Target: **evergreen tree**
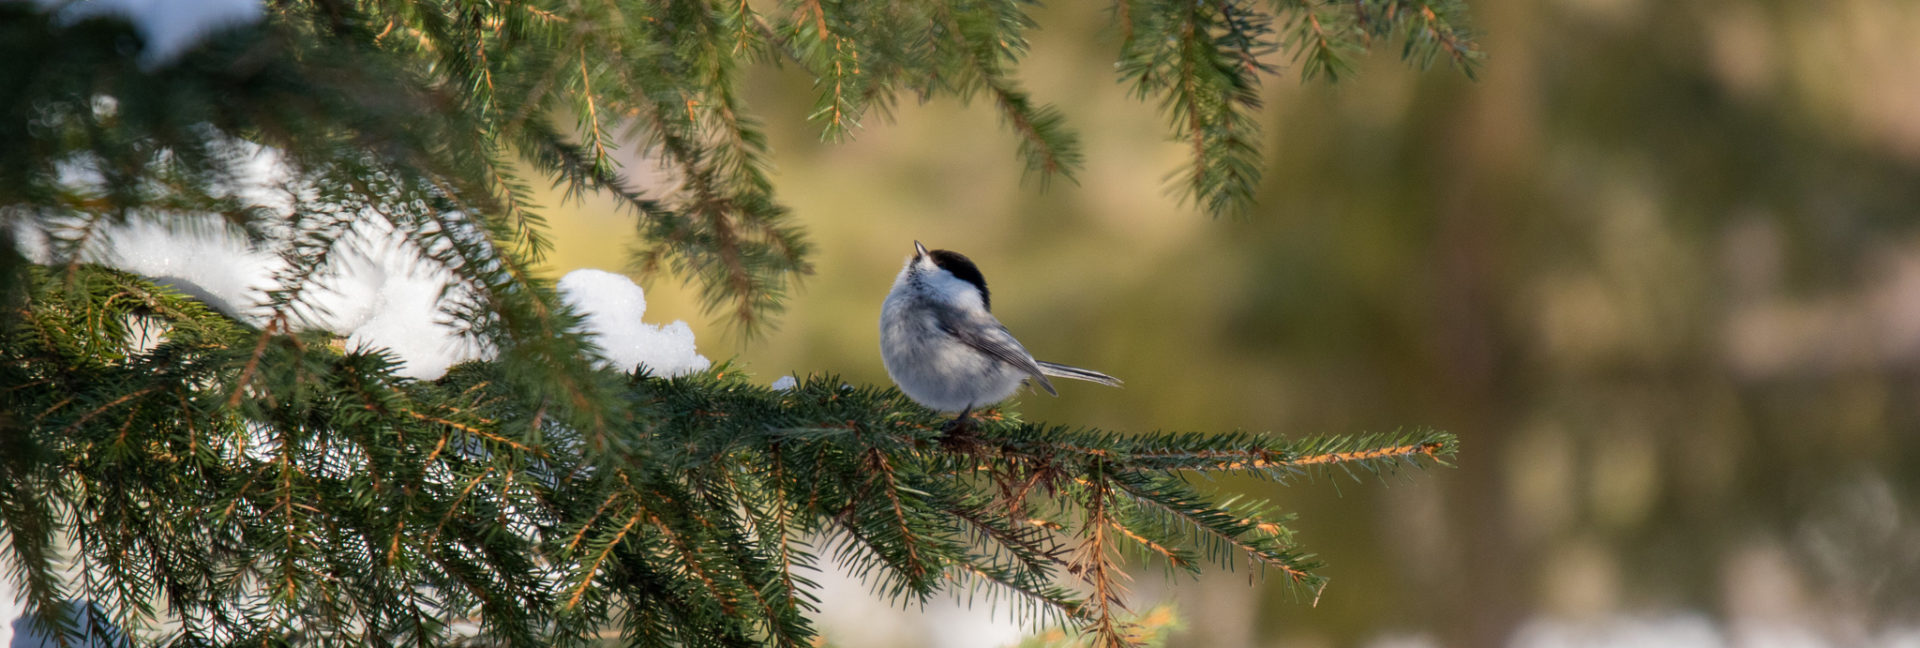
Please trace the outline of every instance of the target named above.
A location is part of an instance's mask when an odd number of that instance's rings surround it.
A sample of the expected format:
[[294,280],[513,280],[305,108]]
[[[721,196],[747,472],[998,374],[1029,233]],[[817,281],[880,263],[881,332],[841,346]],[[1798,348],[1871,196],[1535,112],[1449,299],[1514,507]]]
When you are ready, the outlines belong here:
[[[750,384],[729,365],[673,380],[597,367],[599,352],[577,332],[579,319],[532,268],[549,250],[527,177],[620,197],[636,220],[642,266],[667,270],[699,287],[711,312],[753,333],[778,311],[786,287],[808,271],[808,244],[770,192],[764,137],[738,97],[744,65],[793,63],[816,78],[822,136],[841,139],[903,94],[990,96],[1031,174],[1072,178],[1079,146],[1057,111],[1035,103],[1011,76],[1031,23],[1017,0],[868,2],[492,2],[275,0],[260,20],[220,31],[174,58],[157,58],[128,21],[42,3],[0,3],[0,53],[17,62],[0,74],[0,467],[0,559],[39,619],[71,639],[116,628],[177,645],[577,644],[612,626],[632,645],[813,645],[804,566],[840,561],[899,601],[923,601],[945,587],[980,588],[1022,601],[1031,616],[1073,624],[1103,646],[1133,640],[1122,614],[1124,548],[1183,571],[1245,561],[1314,593],[1323,583],[1270,505],[1204,492],[1191,477],[1224,472],[1287,481],[1328,469],[1378,471],[1450,457],[1454,438],[1439,431],[1291,439],[1237,432],[1120,434],[988,416],[969,440],[942,438],[941,419],[888,388],[845,386],[829,375],[781,392]],[[1375,38],[1398,38],[1416,65],[1444,56],[1469,73],[1477,56],[1457,0],[1360,0],[1350,3],[1123,0],[1115,4],[1122,80],[1161,104],[1173,136],[1193,146],[1177,186],[1208,214],[1238,213],[1258,180],[1257,85],[1281,57],[1299,62],[1303,78],[1338,77]],[[317,282],[356,226],[388,226],[454,279],[444,307],[491,356],[428,382],[395,376],[395,358],[302,326]],[[205,213],[286,261],[258,318],[225,313],[146,278],[82,262],[104,230],[130,221],[184,227]],[[262,146],[285,160],[288,206],[255,205],[233,190]],[[639,142],[670,171],[673,186],[652,194],[634,188],[608,158],[614,140]],[[15,241],[25,232],[45,235],[49,263],[33,264]],[[146,323],[166,331],[157,346],[136,345],[131,331]],[[66,598],[93,600],[103,613],[71,615]]]

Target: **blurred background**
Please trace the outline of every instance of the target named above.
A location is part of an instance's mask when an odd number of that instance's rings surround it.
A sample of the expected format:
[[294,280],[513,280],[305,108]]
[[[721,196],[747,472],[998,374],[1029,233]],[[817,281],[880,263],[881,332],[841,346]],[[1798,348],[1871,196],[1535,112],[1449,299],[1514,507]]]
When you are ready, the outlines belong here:
[[[985,271],[1001,318],[1041,358],[1105,370],[1128,381],[1123,391],[1069,383],[1059,399],[1026,396],[1017,407],[1031,419],[1125,430],[1249,430],[1298,435],[1438,427],[1460,435],[1458,466],[1382,480],[1325,479],[1288,487],[1222,480],[1219,490],[1268,495],[1301,516],[1294,526],[1333,580],[1316,606],[1240,572],[1167,580],[1148,567],[1135,583],[1138,606],[1172,600],[1185,622],[1172,646],[1920,646],[1920,38],[1920,3],[1897,0],[1761,1],[1487,0],[1471,3],[1488,60],[1477,83],[1449,69],[1409,70],[1385,42],[1350,81],[1302,84],[1291,70],[1265,87],[1266,178],[1255,211],[1243,220],[1211,220],[1169,195],[1163,180],[1186,159],[1153,106],[1130,99],[1111,68],[1118,46],[1103,3],[1056,2],[1041,8],[1022,78],[1038,100],[1058,104],[1083,137],[1087,162],[1076,183],[1022,184],[1015,142],[987,103],[903,105],[891,121],[872,114],[851,143],[823,144],[809,122],[812,84],[794,69],[758,68],[746,94],[773,134],[779,195],[811,232],[817,267],[774,332],[749,342],[728,335],[671,276],[649,280],[648,321],[689,320],[707,357],[736,360],[767,382],[789,373],[835,372],[850,381],[884,383],[875,330],[880,303],[914,239],[969,254]],[[608,204],[593,202],[554,208],[555,270],[625,267],[632,223]]]

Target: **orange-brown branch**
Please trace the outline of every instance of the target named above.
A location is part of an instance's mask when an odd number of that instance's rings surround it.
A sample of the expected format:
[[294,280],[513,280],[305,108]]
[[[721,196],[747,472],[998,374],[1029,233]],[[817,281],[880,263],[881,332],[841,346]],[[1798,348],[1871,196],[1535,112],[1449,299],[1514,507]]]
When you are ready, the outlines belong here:
[[621,528],[607,545],[593,560],[579,585],[575,587],[568,600],[567,609],[571,609],[577,606],[585,591],[592,583],[595,575],[603,562],[618,546],[631,529],[649,515],[643,508],[637,511]]
[[238,406],[247,384],[256,370],[259,362],[264,355],[267,345],[275,331],[282,323],[282,317],[277,314],[274,319],[268,322],[261,332],[255,347],[240,375],[235,382],[235,388],[226,403],[226,407],[231,408]]
[[1175,566],[1187,566],[1188,562],[1182,558],[1170,548],[1155,542],[1140,535],[1128,528],[1109,520],[1109,526],[1128,538],[1162,556]]
[[[531,446],[516,442],[503,436],[489,432],[474,426],[443,418],[408,410],[404,413],[417,420],[442,425],[479,437],[506,445],[520,451],[531,452],[539,456],[545,456],[543,452]],[[440,450],[436,447],[435,454]]]
[[133,399],[140,397],[158,390],[158,387],[147,387],[121,396],[83,415],[77,420],[65,428],[66,431],[71,431],[86,423],[87,421],[112,408]]
[[1334,452],[1287,457],[1283,454],[1264,450],[1242,451],[1193,451],[1132,453],[1127,459],[1180,459],[1219,460],[1217,464],[1205,466],[1181,466],[1176,469],[1219,470],[1255,470],[1333,464],[1418,455],[1437,457],[1445,448],[1445,444],[1440,442],[1421,443],[1341,452]]
[[1328,453],[1304,456],[1283,463],[1291,465],[1306,465],[1339,463],[1417,454],[1434,456],[1444,448],[1444,444],[1439,442],[1426,443],[1344,452]]

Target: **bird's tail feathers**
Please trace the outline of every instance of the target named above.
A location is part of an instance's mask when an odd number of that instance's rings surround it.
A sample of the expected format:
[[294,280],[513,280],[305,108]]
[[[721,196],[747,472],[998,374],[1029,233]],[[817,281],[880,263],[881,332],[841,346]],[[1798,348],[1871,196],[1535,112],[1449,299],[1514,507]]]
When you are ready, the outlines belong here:
[[1042,361],[1036,361],[1043,374],[1050,376],[1061,377],[1096,383],[1113,387],[1121,387],[1123,384],[1121,380],[1099,372],[1071,366]]

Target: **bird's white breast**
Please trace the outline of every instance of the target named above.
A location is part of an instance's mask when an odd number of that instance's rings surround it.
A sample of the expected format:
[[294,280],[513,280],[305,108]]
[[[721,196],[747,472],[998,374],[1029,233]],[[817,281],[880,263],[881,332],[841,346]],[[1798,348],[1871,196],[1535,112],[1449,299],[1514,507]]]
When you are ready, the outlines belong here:
[[[910,285],[912,279],[904,272],[883,304],[880,329],[883,364],[893,381],[912,399],[935,410],[954,412],[999,402],[1012,395],[1025,377],[1024,373],[959,341],[940,328],[935,309],[951,309],[955,306],[944,303],[927,303],[926,291]],[[992,318],[981,309],[979,315]]]

